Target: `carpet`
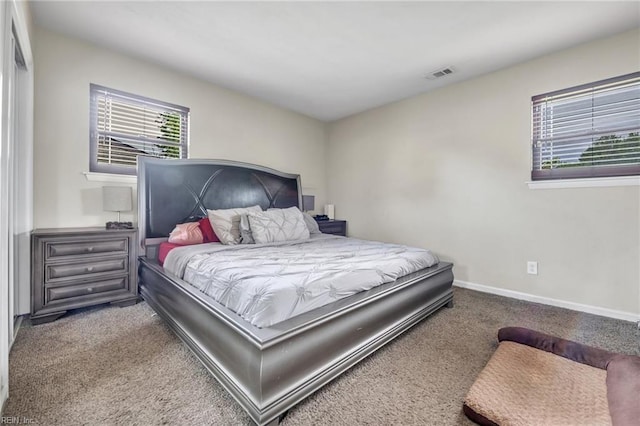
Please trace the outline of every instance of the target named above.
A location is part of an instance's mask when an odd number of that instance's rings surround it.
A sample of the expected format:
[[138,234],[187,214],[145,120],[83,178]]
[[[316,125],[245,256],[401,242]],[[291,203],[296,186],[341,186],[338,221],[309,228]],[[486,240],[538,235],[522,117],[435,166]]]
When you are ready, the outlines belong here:
[[[127,308],[105,307],[87,309],[66,316],[53,323],[36,326],[23,325],[10,353],[9,397],[3,415],[29,419],[36,424],[133,425],[192,424],[203,425],[252,425],[251,420],[153,311],[144,302]],[[454,288],[454,309],[442,309],[293,408],[282,422],[283,426],[324,424],[345,425],[471,425],[462,412],[462,402],[471,385],[497,347],[497,330],[504,326],[523,326],[612,351],[640,355],[640,332],[634,323],[621,321],[462,289]]]

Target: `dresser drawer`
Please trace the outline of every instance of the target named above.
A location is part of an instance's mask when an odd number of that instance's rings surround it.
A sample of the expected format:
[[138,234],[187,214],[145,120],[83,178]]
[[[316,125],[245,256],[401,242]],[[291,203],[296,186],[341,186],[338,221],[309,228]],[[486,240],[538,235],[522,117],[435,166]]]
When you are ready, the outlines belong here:
[[53,241],[45,244],[45,261],[58,260],[62,260],[67,257],[80,255],[105,254],[126,254],[128,251],[129,242],[128,238],[120,238],[118,239],[88,241],[66,242]]
[[57,301],[74,298],[81,298],[84,296],[93,297],[97,294],[129,289],[128,288],[128,277],[126,276],[116,278],[73,285],[55,286],[48,286],[46,290],[46,304]]
[[125,274],[128,270],[128,258],[116,258],[118,259],[100,260],[94,260],[90,262],[56,264],[45,264],[45,283],[49,283],[72,278],[77,278],[94,276],[98,274],[123,272]]

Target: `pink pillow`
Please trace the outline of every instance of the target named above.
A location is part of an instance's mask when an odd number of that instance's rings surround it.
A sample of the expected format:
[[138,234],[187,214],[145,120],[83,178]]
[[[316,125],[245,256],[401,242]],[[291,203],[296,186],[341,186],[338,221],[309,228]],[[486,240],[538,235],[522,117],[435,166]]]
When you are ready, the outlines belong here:
[[191,222],[176,225],[176,226],[169,236],[168,241],[170,243],[185,245],[199,244],[203,243],[203,235],[200,229],[198,222]]
[[204,243],[216,242],[220,241],[213,229],[210,222],[208,217],[204,217],[198,222],[203,236]]

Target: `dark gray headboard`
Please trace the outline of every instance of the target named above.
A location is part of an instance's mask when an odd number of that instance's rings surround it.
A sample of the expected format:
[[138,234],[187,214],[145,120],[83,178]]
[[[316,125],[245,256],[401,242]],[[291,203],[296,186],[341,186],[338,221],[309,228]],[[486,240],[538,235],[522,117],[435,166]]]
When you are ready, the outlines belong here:
[[138,157],[138,224],[141,242],[144,246],[146,240],[167,237],[176,224],[207,216],[206,209],[219,209],[259,205],[264,209],[271,208],[302,207],[302,195],[299,175],[285,173],[261,166],[224,160],[202,160],[198,159],[174,160]]

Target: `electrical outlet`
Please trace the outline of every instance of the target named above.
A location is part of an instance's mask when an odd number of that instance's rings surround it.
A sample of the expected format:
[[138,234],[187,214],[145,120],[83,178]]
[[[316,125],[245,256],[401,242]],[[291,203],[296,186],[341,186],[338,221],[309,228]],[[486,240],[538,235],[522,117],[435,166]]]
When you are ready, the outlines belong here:
[[527,273],[533,275],[537,275],[538,273],[538,262],[536,261],[528,261],[527,264]]

